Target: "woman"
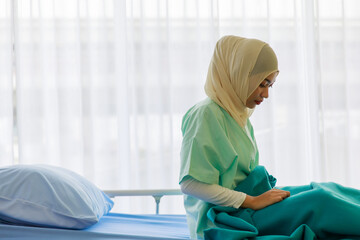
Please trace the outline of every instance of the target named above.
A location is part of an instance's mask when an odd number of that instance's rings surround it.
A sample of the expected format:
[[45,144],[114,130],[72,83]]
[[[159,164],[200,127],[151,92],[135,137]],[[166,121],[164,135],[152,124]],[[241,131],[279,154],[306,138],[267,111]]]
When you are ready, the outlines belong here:
[[183,134],[183,142],[181,152],[181,171],[180,180],[181,188],[185,196],[185,206],[187,213],[189,226],[192,238],[202,237],[203,230],[212,226],[206,219],[206,213],[213,204],[223,206],[250,208],[256,210],[280,201],[289,196],[289,192],[277,189],[271,190],[257,197],[250,196],[233,190],[258,164],[258,152],[251,123],[248,119],[256,106],[269,96],[269,88],[273,85],[278,74],[277,57],[268,44],[255,39],[249,39],[232,36],[225,36],[218,41],[211,61],[205,86],[205,90],[209,98],[199,103],[190,109],[183,118],[182,130]]
[[[225,36],[218,41],[209,67],[205,88],[208,98],[195,105],[185,114],[182,124],[183,139],[181,153],[180,185],[184,195],[184,201],[190,233],[193,239],[207,237],[217,239],[237,239],[276,234],[284,236],[299,236],[299,239],[311,239],[315,238],[338,239],[345,236],[351,239],[360,239],[360,191],[348,188],[332,183],[312,183],[308,186],[290,187],[274,189],[275,180],[258,166],[258,150],[249,118],[255,107],[269,96],[269,89],[274,83],[279,72],[276,55],[269,45],[261,41],[233,36]],[[223,211],[227,214],[216,214]]]

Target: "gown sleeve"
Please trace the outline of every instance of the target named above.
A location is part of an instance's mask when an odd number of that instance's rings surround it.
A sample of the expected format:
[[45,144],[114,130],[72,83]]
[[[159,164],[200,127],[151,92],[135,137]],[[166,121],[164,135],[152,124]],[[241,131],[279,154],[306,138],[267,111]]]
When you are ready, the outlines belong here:
[[185,115],[183,119],[182,126],[183,140],[180,154],[181,160],[180,178],[179,181],[180,185],[185,178],[191,177],[201,182],[209,184],[216,184],[221,185],[221,175],[225,173],[230,166],[236,162],[237,154],[228,137],[226,128],[224,123],[225,119],[220,107],[216,108],[204,107],[205,108],[190,109]]

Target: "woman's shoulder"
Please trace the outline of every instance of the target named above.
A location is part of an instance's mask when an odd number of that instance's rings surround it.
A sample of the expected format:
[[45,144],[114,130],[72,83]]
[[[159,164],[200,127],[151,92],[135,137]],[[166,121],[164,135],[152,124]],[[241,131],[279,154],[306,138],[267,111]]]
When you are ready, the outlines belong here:
[[215,123],[219,124],[220,123],[224,121],[224,113],[219,105],[209,98],[207,98],[199,102],[189,109],[184,116],[182,122],[182,130],[184,131],[187,126],[212,125]]
[[209,98],[206,98],[193,106],[188,110],[184,116],[184,119],[193,117],[200,118],[213,116],[214,117],[222,117],[224,114],[220,106],[215,102]]

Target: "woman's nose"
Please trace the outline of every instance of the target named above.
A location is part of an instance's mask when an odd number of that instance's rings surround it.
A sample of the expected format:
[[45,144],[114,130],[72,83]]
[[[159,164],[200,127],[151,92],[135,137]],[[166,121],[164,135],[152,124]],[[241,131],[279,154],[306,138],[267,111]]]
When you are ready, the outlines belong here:
[[266,98],[270,97],[269,96],[269,87],[265,87],[262,92],[261,95],[261,97]]

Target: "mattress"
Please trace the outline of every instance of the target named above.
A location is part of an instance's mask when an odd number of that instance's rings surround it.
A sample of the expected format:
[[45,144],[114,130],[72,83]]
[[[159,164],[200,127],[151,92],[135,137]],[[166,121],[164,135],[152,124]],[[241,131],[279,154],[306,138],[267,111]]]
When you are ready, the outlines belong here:
[[43,239],[49,240],[72,239],[80,240],[121,239],[189,239],[189,232],[187,226],[185,215],[138,215],[113,213],[109,213],[101,218],[99,222],[89,228],[82,230],[74,230],[50,228],[35,227],[0,224],[0,239],[5,240],[9,239],[13,240],[18,239],[25,240],[39,240]]

